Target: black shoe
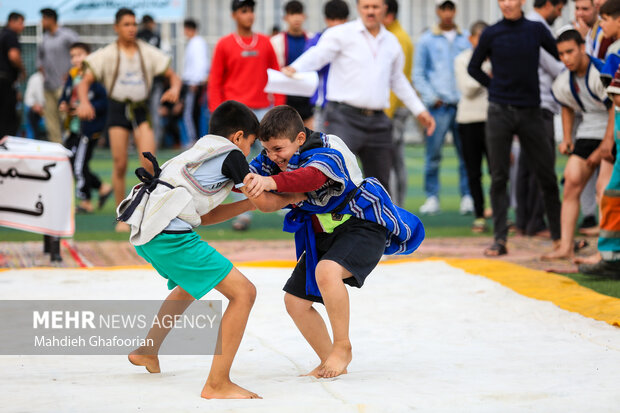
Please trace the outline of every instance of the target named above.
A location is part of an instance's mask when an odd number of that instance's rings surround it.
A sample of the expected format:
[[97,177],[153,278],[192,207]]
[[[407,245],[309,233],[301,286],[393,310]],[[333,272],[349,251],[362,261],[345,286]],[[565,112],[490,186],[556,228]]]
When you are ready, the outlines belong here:
[[602,260],[595,264],[580,264],[578,267],[579,271],[584,274],[598,276],[608,278],[620,279],[620,261],[610,261]]
[[583,218],[579,226],[579,229],[590,228],[597,227],[598,223],[595,216],[589,215]]

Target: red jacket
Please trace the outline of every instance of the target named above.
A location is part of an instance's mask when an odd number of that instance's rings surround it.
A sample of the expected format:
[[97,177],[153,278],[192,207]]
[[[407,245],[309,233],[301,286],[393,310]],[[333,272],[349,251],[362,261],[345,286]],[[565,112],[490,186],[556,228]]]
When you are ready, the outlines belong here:
[[208,82],[208,99],[209,109],[212,113],[220,104],[227,100],[236,100],[253,109],[260,109],[275,105],[285,104],[285,95],[275,95],[271,96],[264,92],[268,77],[267,72],[268,67],[279,71],[279,67],[275,53],[268,37],[261,34],[255,33],[253,37],[239,37],[235,32],[220,39],[216,45],[211,64],[211,69]]

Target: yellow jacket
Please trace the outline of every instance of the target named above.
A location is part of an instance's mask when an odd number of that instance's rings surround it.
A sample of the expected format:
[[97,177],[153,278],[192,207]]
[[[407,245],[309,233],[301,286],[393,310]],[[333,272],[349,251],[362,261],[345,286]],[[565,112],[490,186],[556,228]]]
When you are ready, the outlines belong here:
[[[405,30],[404,30],[397,19],[393,23],[386,27],[387,30],[396,36],[403,50],[405,61],[403,71],[410,83],[411,79],[413,64],[414,46],[411,39]],[[390,99],[390,107],[384,111],[391,118],[393,117],[395,112],[399,107],[404,107],[403,103],[399,100],[393,92],[391,92]]]

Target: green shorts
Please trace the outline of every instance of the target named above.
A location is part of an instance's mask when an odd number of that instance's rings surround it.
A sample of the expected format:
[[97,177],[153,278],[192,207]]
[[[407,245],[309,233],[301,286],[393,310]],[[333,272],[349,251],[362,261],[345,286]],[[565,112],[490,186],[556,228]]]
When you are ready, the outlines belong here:
[[193,232],[175,234],[161,233],[144,245],[135,246],[137,253],[154,267],[159,274],[168,280],[168,289],[172,290],[178,285],[196,299],[200,299],[217,285],[229,274],[233,267],[232,263],[218,252],[206,242],[202,240],[198,234]]

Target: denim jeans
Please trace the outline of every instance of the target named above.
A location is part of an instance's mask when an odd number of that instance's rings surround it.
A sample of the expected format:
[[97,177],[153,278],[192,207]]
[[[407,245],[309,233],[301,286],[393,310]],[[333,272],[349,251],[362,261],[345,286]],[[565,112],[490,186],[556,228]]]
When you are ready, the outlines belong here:
[[456,105],[443,105],[437,108],[430,108],[430,113],[434,118],[436,122],[436,129],[432,135],[426,137],[425,171],[425,192],[427,197],[439,195],[440,188],[439,175],[439,168],[441,160],[441,152],[447,131],[451,131],[453,135],[455,148],[459,161],[459,189],[461,196],[469,195],[470,192],[468,184],[466,168],[463,161],[461,144],[456,121]]

